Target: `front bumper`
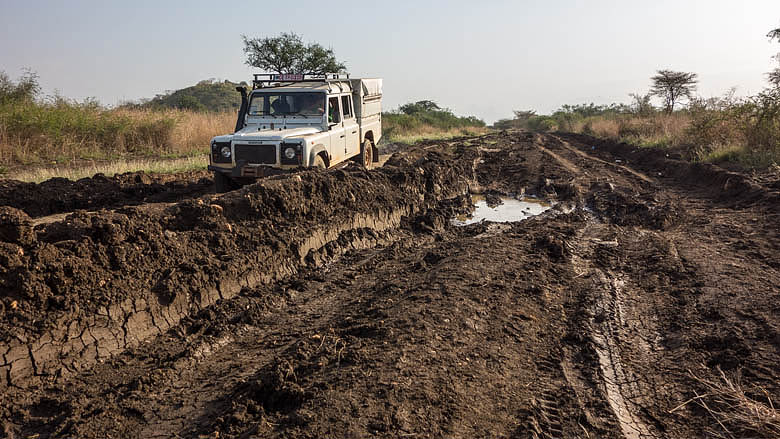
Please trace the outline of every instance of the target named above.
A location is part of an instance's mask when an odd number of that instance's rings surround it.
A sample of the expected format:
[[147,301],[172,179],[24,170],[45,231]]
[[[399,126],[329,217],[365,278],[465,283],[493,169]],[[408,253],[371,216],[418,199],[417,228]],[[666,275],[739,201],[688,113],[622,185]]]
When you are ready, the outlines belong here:
[[248,165],[232,167],[223,167],[211,165],[208,165],[208,170],[222,173],[234,178],[240,178],[244,177],[251,178],[259,178],[290,173],[300,168],[299,166],[292,166],[283,168],[279,168],[268,166],[256,166]]

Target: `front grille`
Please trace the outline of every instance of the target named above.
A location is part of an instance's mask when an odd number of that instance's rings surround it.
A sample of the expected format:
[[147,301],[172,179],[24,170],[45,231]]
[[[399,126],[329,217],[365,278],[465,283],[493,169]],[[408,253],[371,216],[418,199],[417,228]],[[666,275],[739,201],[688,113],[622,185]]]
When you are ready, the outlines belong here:
[[277,162],[276,145],[241,145],[238,144],[234,145],[235,153],[235,160],[237,164],[242,161],[248,164],[276,164]]

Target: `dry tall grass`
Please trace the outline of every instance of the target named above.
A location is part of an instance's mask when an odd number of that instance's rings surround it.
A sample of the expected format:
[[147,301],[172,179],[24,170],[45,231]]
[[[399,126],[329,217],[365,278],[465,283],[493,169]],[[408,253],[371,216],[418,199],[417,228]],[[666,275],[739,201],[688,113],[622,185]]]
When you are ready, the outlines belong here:
[[592,117],[574,124],[574,132],[580,132],[606,138],[619,139],[643,145],[674,145],[684,143],[686,130],[690,125],[690,115],[678,113],[676,114],[657,114],[647,117],[625,116],[601,117]]
[[708,413],[713,422],[713,428],[708,432],[712,437],[729,438],[733,439],[746,437],[763,438],[780,438],[780,411],[775,407],[771,397],[766,390],[760,387],[745,388],[738,373],[730,377],[718,368],[717,373],[718,377],[714,379],[706,378],[689,371],[691,378],[705,389],[704,393],[694,392],[695,396],[672,410],[674,412],[690,404],[695,404]]
[[207,153],[209,140],[215,135],[231,132],[235,123],[235,113],[203,113],[175,110],[156,111],[133,109],[105,109],[95,106],[65,104],[53,105],[40,105],[20,104],[4,107],[0,117],[0,165],[7,167],[26,165],[62,163],[81,160],[101,160],[134,157],[179,157]]
[[127,172],[143,171],[149,173],[173,173],[200,170],[205,170],[208,163],[208,155],[199,155],[179,158],[164,159],[158,158],[125,159],[76,165],[52,166],[38,166],[19,168],[11,171],[2,177],[15,180],[38,183],[55,177],[66,178],[74,181],[82,178],[91,177],[97,174],[102,174],[109,177]]
[[171,139],[171,147],[173,151],[181,154],[200,153],[208,153],[211,139],[215,136],[233,132],[236,122],[237,115],[233,112],[219,113],[198,113],[178,111],[176,117],[178,122],[174,127]]

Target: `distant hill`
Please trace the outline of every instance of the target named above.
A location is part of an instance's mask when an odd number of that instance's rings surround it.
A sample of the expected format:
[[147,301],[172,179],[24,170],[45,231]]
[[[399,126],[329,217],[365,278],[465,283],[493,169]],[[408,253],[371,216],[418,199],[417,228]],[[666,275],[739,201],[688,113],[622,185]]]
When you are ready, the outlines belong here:
[[158,95],[152,99],[138,105],[147,108],[171,108],[205,112],[227,112],[238,111],[241,101],[239,93],[235,90],[235,86],[246,85],[245,83],[235,83],[226,80],[221,82],[213,80],[204,80],[192,86]]

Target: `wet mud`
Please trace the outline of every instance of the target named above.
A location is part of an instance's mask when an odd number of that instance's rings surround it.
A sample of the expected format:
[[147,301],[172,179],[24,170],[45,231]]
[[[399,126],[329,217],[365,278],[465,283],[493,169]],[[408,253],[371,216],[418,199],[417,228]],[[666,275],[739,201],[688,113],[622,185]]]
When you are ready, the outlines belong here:
[[[712,414],[728,412],[725,401],[708,397],[707,383],[737,377],[747,399],[761,405],[780,400],[780,206],[777,179],[770,175],[751,176],[586,137],[504,132],[476,138],[421,143],[393,154],[382,168],[366,172],[357,166],[273,177],[222,196],[196,190],[165,200],[134,199],[83,210],[65,209],[43,222],[35,218],[59,212],[35,210],[33,191],[0,208],[0,437],[147,438],[481,437],[580,438],[774,437],[770,426]],[[482,221],[456,226],[458,215],[474,215],[476,205],[495,210],[522,197],[542,199],[549,208],[539,215],[520,213],[515,221]]]
[[32,217],[41,217],[80,210],[94,210],[157,202],[173,202],[189,198],[194,198],[213,191],[213,180],[210,173],[205,171],[193,171],[177,174],[149,174],[142,172],[130,172],[109,177],[99,174],[92,177],[73,181],[63,178],[54,178],[38,184],[11,180],[0,180],[0,206],[7,206],[19,209]]

